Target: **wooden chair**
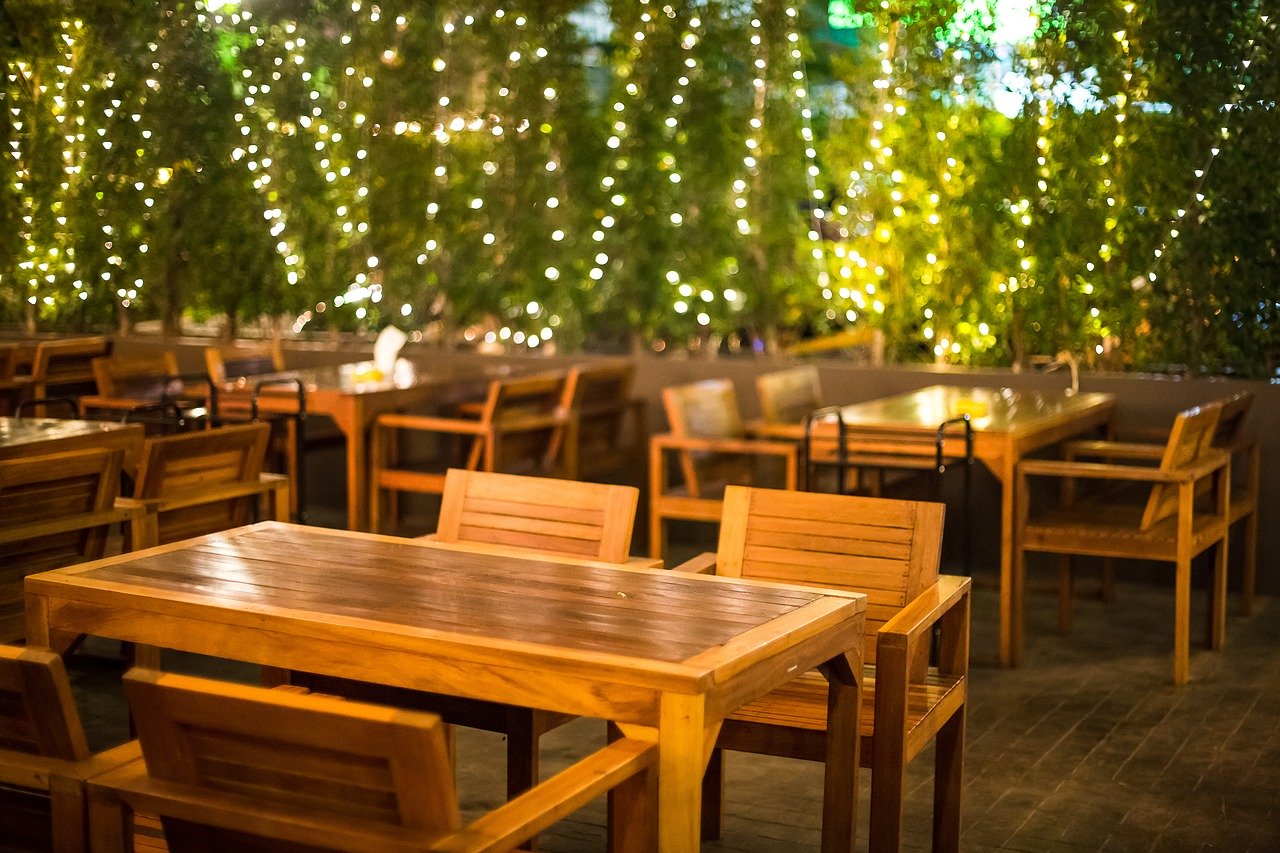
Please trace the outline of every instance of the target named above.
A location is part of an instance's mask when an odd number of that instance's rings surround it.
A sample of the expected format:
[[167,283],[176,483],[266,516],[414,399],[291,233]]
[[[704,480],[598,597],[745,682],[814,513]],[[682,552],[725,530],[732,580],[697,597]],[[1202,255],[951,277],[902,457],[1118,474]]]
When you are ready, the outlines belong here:
[[19,345],[14,344],[0,345],[0,415],[7,416],[14,413],[27,383],[17,379],[17,367],[20,355]]
[[817,369],[810,364],[759,375],[755,381],[763,420],[767,424],[800,424],[805,422],[810,413],[823,407],[822,393]]
[[804,469],[803,486],[805,490],[822,491],[823,471],[830,471],[832,490],[842,494],[861,494],[880,498],[889,489],[897,490],[924,474],[932,481],[932,500],[942,500],[942,478],[950,467],[959,467],[962,474],[962,489],[960,526],[962,533],[962,566],[965,574],[972,574],[972,485],[974,462],[974,437],[970,415],[962,415],[943,421],[930,433],[908,430],[864,430],[845,422],[839,405],[812,411],[806,418],[803,448]]
[[[639,492],[635,487],[452,469],[447,472],[437,532],[422,539],[491,552],[496,550],[528,557],[550,554],[661,569],[661,561],[628,557]],[[296,672],[292,682],[320,692],[440,714],[448,723],[502,733],[507,736],[508,798],[513,798],[534,785],[538,780],[539,737],[573,718],[564,714]]]
[[208,373],[213,382],[224,383],[242,377],[253,377],[271,373],[278,373],[285,370],[285,360],[280,340],[275,340],[251,343],[238,342],[233,344],[206,347],[204,351],[205,362]]
[[139,468],[134,497],[152,503],[158,513],[158,542],[162,544],[244,525],[252,521],[256,502],[262,496],[270,499],[270,517],[280,521],[289,521],[289,482],[281,475],[261,473],[269,430],[266,423],[251,423],[151,439],[147,441]]
[[468,470],[546,475],[561,473],[561,451],[566,441],[573,441],[567,375],[561,371],[492,381],[478,418],[446,417],[400,414],[383,414],[374,421],[370,454],[370,526],[375,533],[381,531],[384,518],[395,516],[394,504],[385,501],[401,492],[443,493],[449,465],[427,470],[399,463],[399,440],[403,434],[434,439],[438,444],[449,445],[454,438],[464,439],[467,447],[462,465]]
[[614,361],[572,367],[568,379],[571,416],[575,425],[572,432],[576,440],[565,444],[563,474],[570,479],[589,479],[626,470],[637,460],[642,458],[648,440],[647,401],[632,395],[636,363],[629,361]]
[[156,517],[144,504],[118,498],[124,450],[92,449],[0,461],[0,555],[0,642],[18,641],[25,635],[23,585],[26,575],[103,557],[110,526],[119,522],[129,526],[128,540],[140,548],[156,543]]
[[[688,568],[705,569],[713,555],[715,574],[866,592],[870,600],[863,643],[865,670],[860,718],[862,766],[871,766],[870,850],[897,850],[900,845],[906,765],[932,741],[935,745],[933,849],[958,850],[968,671],[970,579],[938,574],[944,507],[935,503],[735,487],[727,488],[718,551]],[[722,775],[720,750],[727,749],[823,761],[826,755],[827,685],[821,674],[810,672],[733,713],[723,724],[704,783],[704,836],[718,837]],[[824,806],[824,827],[850,810],[849,802],[827,802]],[[939,629],[936,666],[927,666],[935,626]],[[828,781],[836,774],[856,774],[857,768],[827,766]]]
[[[114,341],[105,337],[87,337],[59,340],[43,341],[36,345],[27,397],[41,399],[62,396],[77,398],[94,391],[95,381],[92,366],[93,359],[111,355]],[[43,410],[38,409],[35,414],[43,417]]]
[[[635,487],[576,482],[568,480],[452,469],[447,472],[436,533],[421,538],[450,544],[467,543],[493,549],[562,555],[609,563],[627,563],[639,491]],[[643,565],[653,565],[651,560],[640,560]]]
[[[1244,520],[1243,543],[1243,569],[1241,586],[1240,611],[1245,616],[1251,615],[1255,604],[1258,524],[1257,510],[1260,487],[1260,457],[1257,435],[1248,420],[1255,396],[1252,392],[1242,392],[1213,402],[1221,406],[1219,420],[1212,442],[1213,447],[1227,452],[1231,457],[1230,527]],[[1123,440],[1138,442],[1158,441],[1161,453],[1168,439],[1169,429],[1123,431],[1117,437]],[[1114,574],[1112,560],[1106,559],[1103,569],[1103,599],[1112,600],[1111,586]]]
[[90,813],[95,850],[126,850],[129,845],[127,810],[159,814],[171,850],[322,849],[353,851],[506,851],[600,795],[619,786],[648,786],[656,758],[656,744],[631,739],[616,740],[515,800],[463,827],[443,727],[435,716],[359,703],[319,695],[291,693],[135,669],[126,675],[126,688],[146,766],[136,763],[98,777],[90,788]]
[[[663,389],[663,402],[671,432],[650,439],[650,554],[657,559],[662,556],[665,543],[664,520],[670,518],[719,523],[724,489],[729,484],[752,485],[757,479],[757,462],[766,457],[783,462],[783,486],[794,490],[797,481],[798,447],[794,442],[760,440],[747,438],[741,419],[733,384],[726,378]],[[675,453],[683,485],[672,487],[669,482],[668,453]]]
[[[1026,552],[1034,551],[1060,554],[1060,621],[1064,631],[1070,622],[1072,602],[1072,555],[1164,561],[1175,564],[1174,682],[1181,685],[1189,678],[1189,626],[1192,558],[1218,544],[1210,597],[1210,645],[1217,651],[1224,645],[1227,532],[1229,522],[1230,456],[1212,447],[1222,407],[1219,403],[1185,411],[1178,415],[1166,445],[1153,451],[1150,445],[1115,442],[1072,442],[1066,445],[1067,460],[1028,460],[1018,465],[1014,578],[1014,607],[1015,661],[1021,649],[1024,602]],[[1060,505],[1046,512],[1032,512],[1030,481],[1033,477],[1053,477],[1063,482]],[[1126,483],[1151,484],[1138,501],[1124,491],[1105,486]],[[1089,498],[1080,497],[1084,480],[1104,483],[1091,488]],[[1126,462],[1081,462],[1081,456]],[[1202,494],[1212,485],[1212,494]]]
[[209,389],[207,383],[198,383],[200,387],[193,386],[179,371],[175,354],[171,350],[152,354],[123,356],[115,355],[93,359],[92,364],[97,393],[80,397],[79,404],[82,416],[107,414],[129,420],[139,420],[164,434],[182,431],[198,422],[207,424],[210,408]]
[[104,772],[141,759],[137,740],[97,754],[90,753],[61,657],[47,650],[0,645],[0,846],[5,849],[52,850],[67,853],[86,850],[86,781]]

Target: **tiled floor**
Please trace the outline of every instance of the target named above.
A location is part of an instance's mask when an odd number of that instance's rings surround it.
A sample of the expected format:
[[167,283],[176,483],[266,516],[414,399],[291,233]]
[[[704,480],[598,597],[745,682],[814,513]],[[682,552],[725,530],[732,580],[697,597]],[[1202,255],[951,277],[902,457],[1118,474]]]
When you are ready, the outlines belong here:
[[[1280,606],[1266,599],[1252,618],[1230,617],[1225,654],[1193,648],[1192,683],[1177,689],[1171,683],[1172,594],[1168,589],[1121,583],[1115,602],[1080,601],[1075,631],[1066,638],[1054,632],[1056,605],[1049,597],[1033,596],[1029,606],[1029,646],[1023,667],[1010,671],[993,667],[996,592],[986,587],[975,592],[972,675],[963,812],[964,850],[1280,851]],[[734,754],[729,759],[725,837],[709,850],[791,851],[817,848],[821,792],[820,765]],[[462,730],[460,737],[460,782],[466,810],[473,815],[497,804],[502,794],[503,745],[499,736]],[[76,662],[72,675],[94,740],[99,743],[123,736],[117,668],[97,660]],[[930,753],[913,763],[907,807],[906,849],[928,849],[931,806]],[[542,835],[542,849],[552,851],[603,850],[603,808],[596,806]],[[581,719],[544,738],[545,773],[603,740],[602,724]],[[865,848],[868,773],[863,771],[860,828]],[[1193,614],[1196,628],[1203,622],[1203,594]],[[229,665],[222,673],[244,677],[245,669]]]

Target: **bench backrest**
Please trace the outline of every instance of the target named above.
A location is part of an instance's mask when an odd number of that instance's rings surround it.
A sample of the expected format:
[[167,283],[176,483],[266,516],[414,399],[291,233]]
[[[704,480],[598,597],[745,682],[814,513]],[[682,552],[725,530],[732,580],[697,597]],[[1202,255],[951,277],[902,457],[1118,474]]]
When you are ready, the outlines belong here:
[[222,383],[241,377],[248,377],[284,371],[285,367],[283,350],[279,340],[247,344],[236,344],[206,347],[204,354],[207,371],[213,382]]
[[938,503],[730,486],[726,489],[717,554],[717,575],[811,585],[867,593],[868,601],[864,635],[864,661],[876,661],[876,634],[885,622],[938,580],[945,507]]
[[178,368],[175,354],[171,350],[152,354],[123,356],[115,355],[92,359],[92,369],[97,387],[97,396],[110,398],[155,401],[167,394],[181,393],[182,389],[178,376]]
[[112,339],[104,337],[90,337],[40,342],[36,348],[32,368],[32,397],[42,398],[59,395],[90,393],[95,381],[92,365],[93,359],[110,355],[113,348]]
[[[325,842],[323,822],[341,827],[348,849],[379,849],[377,832],[402,828],[421,831],[425,837],[457,829],[460,817],[443,727],[436,716],[331,698],[134,669],[125,676],[125,688],[150,780],[177,786],[176,804],[158,808],[170,845],[176,849],[240,849],[249,836],[316,846]],[[221,829],[198,823],[201,818],[225,824]]]
[[[187,499],[205,492],[216,492],[220,486],[256,482],[261,474],[271,426],[264,421],[151,439],[147,441],[139,468],[134,496],[141,499]],[[184,508],[167,510],[161,503],[159,519],[159,540],[161,544],[243,525],[251,521],[256,496],[236,496]]]
[[624,564],[628,559],[639,490],[629,486],[599,484],[546,478],[451,469],[447,473],[435,539],[445,542],[485,543]]

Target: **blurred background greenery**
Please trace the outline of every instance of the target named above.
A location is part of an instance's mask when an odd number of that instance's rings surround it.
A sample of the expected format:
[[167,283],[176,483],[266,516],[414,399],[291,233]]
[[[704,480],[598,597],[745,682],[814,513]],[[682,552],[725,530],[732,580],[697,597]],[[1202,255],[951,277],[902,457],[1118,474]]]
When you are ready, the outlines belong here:
[[155,326],[169,334],[205,324],[232,335],[266,316],[279,334],[370,331],[391,323],[441,341],[510,348],[767,351],[830,334],[877,335],[890,359],[1000,366],[1068,352],[1087,366],[1274,376],[1280,351],[1280,140],[1277,23],[1262,0],[1058,0],[838,0],[830,3],[733,0],[486,0],[479,2],[280,0],[6,0],[0,17],[0,327],[31,332]]

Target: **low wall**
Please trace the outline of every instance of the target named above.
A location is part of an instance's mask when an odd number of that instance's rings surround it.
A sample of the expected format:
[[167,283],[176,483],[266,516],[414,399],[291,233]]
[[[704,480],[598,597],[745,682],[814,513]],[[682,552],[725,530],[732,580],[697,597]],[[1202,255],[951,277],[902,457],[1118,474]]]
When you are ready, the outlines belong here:
[[[1273,594],[1280,593],[1280,434],[1280,386],[1258,381],[1183,378],[1174,376],[1086,372],[1080,375],[1080,390],[1112,393],[1117,397],[1116,428],[1168,426],[1179,410],[1246,390],[1256,393],[1252,421],[1261,445],[1262,473],[1258,567],[1259,590]],[[1070,382],[1067,372],[1033,373],[1006,370],[921,366],[856,367],[836,358],[806,360],[818,367],[824,393],[829,403],[854,403],[937,384],[1044,389],[1063,388]],[[753,383],[757,375],[797,364],[797,359],[758,357],[724,359],[667,357],[645,354],[637,357],[636,393],[649,400],[651,429],[658,431],[666,426],[659,399],[662,387],[724,376],[734,380],[745,419],[760,414]],[[286,361],[297,368],[370,358],[372,343],[354,341],[337,343],[286,343]],[[517,364],[537,363],[553,369],[592,357],[487,356],[409,345],[403,355],[423,365],[482,358]],[[209,341],[134,337],[117,343],[121,352],[174,348],[182,370],[202,370],[202,349]],[[979,512],[978,553],[983,555],[982,539],[1000,532],[991,526],[992,518]],[[638,459],[630,478],[643,488],[644,462]],[[985,488],[980,487],[977,506],[983,506]]]

